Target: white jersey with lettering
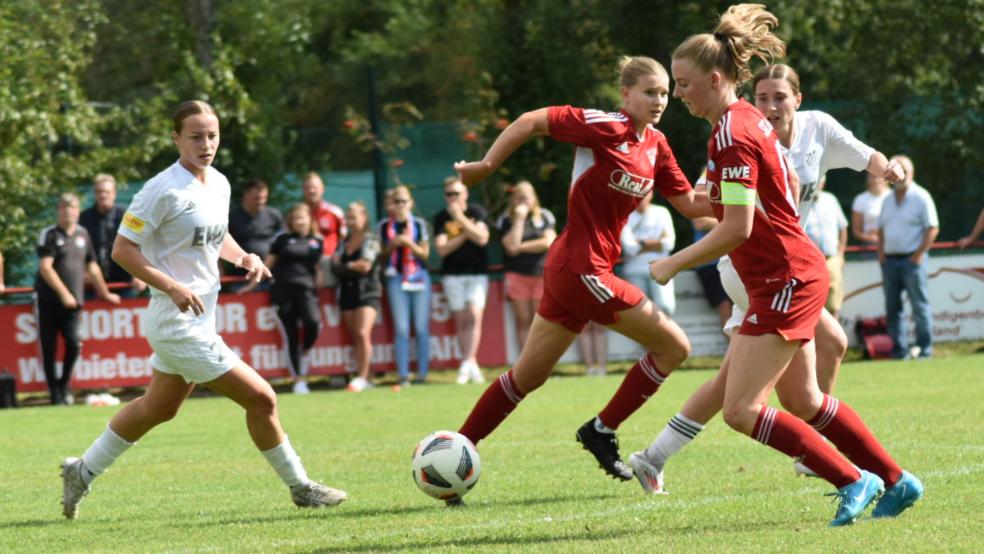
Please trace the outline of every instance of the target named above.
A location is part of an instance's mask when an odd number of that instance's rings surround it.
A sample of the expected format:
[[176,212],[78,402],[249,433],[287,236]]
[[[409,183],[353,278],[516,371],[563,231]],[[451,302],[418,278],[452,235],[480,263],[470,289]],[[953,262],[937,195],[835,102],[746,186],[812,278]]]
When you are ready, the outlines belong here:
[[789,149],[784,152],[795,170],[800,181],[799,220],[801,226],[805,226],[817,198],[817,185],[826,172],[833,169],[848,168],[858,171],[865,170],[875,150],[858,139],[829,114],[814,110],[803,110],[795,112],[793,141]]
[[[197,295],[205,295],[219,290],[218,257],[227,232],[230,197],[229,181],[217,170],[211,167],[207,169],[207,186],[197,179],[179,163],[175,163],[145,183],[128,208],[118,233],[140,245],[141,251],[151,264],[175,280],[187,286]],[[152,294],[162,296],[163,292],[152,288]]]

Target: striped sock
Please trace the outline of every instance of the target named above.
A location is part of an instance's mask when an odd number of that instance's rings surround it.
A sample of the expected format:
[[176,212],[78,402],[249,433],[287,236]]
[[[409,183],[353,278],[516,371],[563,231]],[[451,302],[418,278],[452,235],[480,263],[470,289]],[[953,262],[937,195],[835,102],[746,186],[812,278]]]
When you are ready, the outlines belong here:
[[901,478],[902,470],[874,436],[855,411],[846,404],[831,396],[825,394],[822,406],[816,415],[806,422],[826,437],[853,462],[863,469],[869,470],[880,477],[888,488],[893,485]]
[[705,426],[688,418],[682,414],[677,414],[671,419],[649,447],[645,450],[645,457],[655,466],[662,467],[670,457],[691,442]]
[[801,420],[789,414],[764,405],[758,416],[751,436],[756,440],[802,462],[802,463],[839,489],[858,480],[861,476],[858,470],[829,444],[823,438],[818,432]]
[[602,421],[604,425],[614,430],[645,403],[659,388],[668,375],[663,374],[657,367],[650,352],[639,359],[631,368],[616,392],[604,409],[598,414],[598,418]]
[[467,437],[475,444],[489,435],[512,412],[525,396],[516,385],[512,370],[510,370],[491,383],[481,397],[458,432]]

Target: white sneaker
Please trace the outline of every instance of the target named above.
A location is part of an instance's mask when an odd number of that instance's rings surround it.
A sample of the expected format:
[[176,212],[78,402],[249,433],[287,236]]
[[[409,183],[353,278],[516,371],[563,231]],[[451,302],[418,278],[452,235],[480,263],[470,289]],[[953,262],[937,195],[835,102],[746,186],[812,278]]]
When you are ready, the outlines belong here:
[[815,472],[797,460],[793,465],[794,472],[798,476],[815,477],[819,477]]
[[65,459],[61,464],[61,476],[63,480],[63,513],[66,518],[70,519],[74,519],[78,516],[80,502],[91,490],[89,486],[83,481],[81,474],[82,464],[82,459],[71,457]]
[[644,452],[640,451],[631,454],[628,459],[628,463],[632,467],[633,472],[643,489],[645,493],[655,495],[668,494],[664,489],[663,470],[651,464],[645,457]]
[[481,384],[485,383],[484,375],[480,367],[477,363],[472,362],[470,365],[470,378],[472,382]]
[[296,381],[293,385],[292,390],[294,394],[309,394],[310,392],[308,385],[306,381]]
[[471,377],[471,373],[470,368],[468,362],[462,362],[460,366],[459,365],[458,375],[456,379],[456,384],[463,385],[468,383]]
[[346,390],[352,392],[360,392],[368,388],[369,383],[361,377],[356,377],[347,385]]
[[292,499],[296,506],[316,508],[324,506],[336,506],[347,499],[347,493],[338,489],[334,489],[313,481],[309,481],[308,483],[290,488],[291,495]]

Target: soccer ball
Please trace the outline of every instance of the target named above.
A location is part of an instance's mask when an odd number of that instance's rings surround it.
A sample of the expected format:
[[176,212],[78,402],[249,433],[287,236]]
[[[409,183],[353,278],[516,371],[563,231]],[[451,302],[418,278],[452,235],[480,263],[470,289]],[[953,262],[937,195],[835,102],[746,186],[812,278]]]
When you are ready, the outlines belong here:
[[450,431],[437,431],[428,435],[417,444],[412,457],[412,473],[414,481],[423,492],[437,499],[448,500],[459,498],[468,493],[478,481],[481,471],[481,462],[477,451],[471,441],[463,435]]

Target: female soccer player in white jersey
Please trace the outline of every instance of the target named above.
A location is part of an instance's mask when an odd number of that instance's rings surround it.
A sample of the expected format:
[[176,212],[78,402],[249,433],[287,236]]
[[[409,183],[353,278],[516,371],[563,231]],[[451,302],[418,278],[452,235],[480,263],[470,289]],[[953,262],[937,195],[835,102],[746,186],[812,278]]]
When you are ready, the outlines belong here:
[[215,309],[219,287],[217,264],[219,257],[248,271],[247,279],[253,283],[271,275],[258,256],[244,251],[227,232],[230,186],[225,177],[211,166],[219,144],[219,120],[213,107],[201,101],[186,101],[176,109],[172,136],[180,155],[179,160],[147,182],[133,200],[124,217],[113,251],[113,259],[133,275],[151,286],[152,294],[144,325],[151,348],[153,372],[147,392],[121,409],[81,458],[68,458],[62,462],[63,514],[70,519],[77,517],[80,500],[90,491],[89,484],[152,428],[173,418],[196,384],[201,383],[245,408],[247,428],[254,443],[290,491],[294,503],[300,507],[334,506],[346,499],[346,493],[310,480],[280,425],[275,394],[270,385],[232,351],[217,333]]
[[[816,185],[828,170],[842,168],[865,171],[890,181],[903,179],[902,165],[890,161],[882,154],[859,140],[831,116],[820,111],[798,109],[802,101],[799,77],[793,68],[783,64],[774,64],[761,69],[752,80],[756,106],[774,128],[781,144],[800,181],[799,208],[799,225],[804,226],[810,216],[816,196]],[[692,394],[679,414],[670,421],[646,452],[637,454],[660,473],[668,458],[688,444],[720,410],[724,399],[724,376],[720,375],[710,380]],[[816,329],[816,374],[820,393],[832,394],[840,364],[847,347],[847,337],[837,319],[824,309]],[[806,420],[817,411],[821,395],[815,391],[807,397],[797,394],[797,380],[804,379],[811,363],[803,350],[798,350],[783,377],[776,386],[780,401],[793,414]],[[746,315],[749,300],[743,284],[729,258],[723,256],[718,266],[723,283],[734,304],[732,316],[724,327],[730,336],[740,326]],[[816,475],[798,461],[795,465],[797,473]]]
[[632,472],[619,458],[614,429],[655,393],[663,381],[689,354],[689,343],[681,329],[647,300],[638,288],[614,275],[613,269],[620,252],[620,233],[630,214],[646,194],[655,188],[679,211],[691,218],[710,213],[708,202],[697,203],[689,182],[680,170],[664,135],[652,126],[659,121],[668,102],[669,80],[665,69],[651,58],[633,57],[620,62],[622,110],[613,113],[562,106],[544,108],[523,114],[498,137],[482,161],[454,165],[467,186],[484,180],[532,135],[546,135],[577,146],[568,200],[568,224],[548,251],[544,274],[544,290],[526,342],[514,366],[489,386],[459,431],[476,443],[491,433],[525,397],[545,382],[557,362],[589,320],[595,321],[642,344],[648,352],[630,370],[606,408],[577,431],[577,439],[596,457],[605,471],[616,478],[631,479]]
[[[734,5],[723,15],[714,33],[691,36],[673,52],[672,70],[675,81],[674,95],[682,100],[692,115],[708,120],[713,127],[708,146],[707,194],[720,224],[702,240],[672,256],[651,263],[651,274],[661,284],[683,269],[697,266],[728,252],[749,296],[748,309],[721,370],[724,381],[723,417],[730,427],[797,459],[837,488],[840,504],[831,526],[851,524],[884,490],[886,481],[890,488],[875,507],[874,516],[895,516],[921,496],[921,483],[900,469],[850,406],[818,391],[815,373],[814,332],[822,313],[829,281],[824,258],[799,225],[794,196],[780,140],[765,117],[755,107],[738,98],[737,89],[752,76],[747,64],[753,55],[765,59],[784,54],[786,45],[770,31],[779,21],[760,4]],[[804,376],[786,385],[789,397],[812,401],[817,410],[805,420],[767,406],[768,396],[799,349],[809,362]],[[862,470],[855,467],[820,436],[820,430]],[[641,482],[650,480],[643,465]],[[630,464],[642,457],[630,457]]]

